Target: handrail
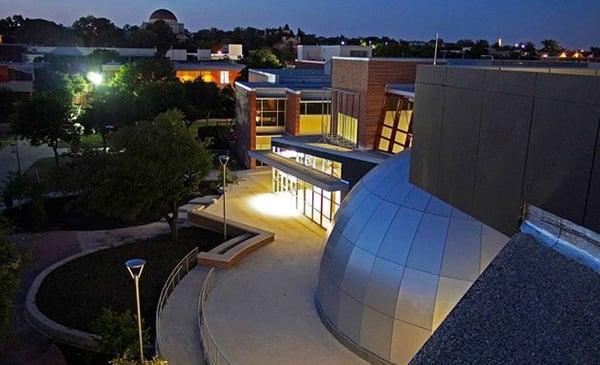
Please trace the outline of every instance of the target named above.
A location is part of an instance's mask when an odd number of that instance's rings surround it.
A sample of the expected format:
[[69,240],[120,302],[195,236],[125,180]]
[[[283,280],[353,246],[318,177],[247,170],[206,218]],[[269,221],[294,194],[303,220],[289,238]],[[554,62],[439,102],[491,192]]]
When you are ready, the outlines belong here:
[[231,365],[233,364],[219,347],[216,342],[210,330],[206,324],[204,313],[206,301],[208,300],[208,295],[212,288],[216,279],[214,277],[216,268],[209,269],[209,271],[204,281],[200,295],[200,299],[198,305],[198,324],[200,332],[201,344],[204,351],[204,356],[208,365]]
[[179,262],[173,269],[163,285],[157,305],[155,317],[155,354],[162,358],[163,356],[160,349],[160,318],[165,305],[168,298],[182,278],[192,269],[197,265],[196,257],[198,253],[198,246],[192,250],[183,258]]

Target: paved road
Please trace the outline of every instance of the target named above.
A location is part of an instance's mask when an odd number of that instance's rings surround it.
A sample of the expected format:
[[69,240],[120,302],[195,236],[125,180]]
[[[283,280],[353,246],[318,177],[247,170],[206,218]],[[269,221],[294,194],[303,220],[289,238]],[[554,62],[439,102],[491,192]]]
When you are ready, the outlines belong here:
[[160,334],[158,334],[161,345],[161,350],[164,357],[168,359],[169,365],[196,365],[204,364],[204,355],[201,346],[201,340],[198,327],[198,312],[199,296],[204,279],[208,271],[208,268],[202,267],[196,267],[191,271],[182,279],[168,299],[161,318]]
[[[20,140],[18,143],[19,153],[22,171],[26,170],[36,161],[41,158],[51,157],[54,156],[53,149],[46,145],[36,147],[30,146],[28,142]],[[18,165],[16,156],[12,151],[14,150],[9,146],[3,146],[0,150],[0,186],[9,174],[9,173],[18,171]],[[65,152],[67,149],[59,149],[60,153]]]

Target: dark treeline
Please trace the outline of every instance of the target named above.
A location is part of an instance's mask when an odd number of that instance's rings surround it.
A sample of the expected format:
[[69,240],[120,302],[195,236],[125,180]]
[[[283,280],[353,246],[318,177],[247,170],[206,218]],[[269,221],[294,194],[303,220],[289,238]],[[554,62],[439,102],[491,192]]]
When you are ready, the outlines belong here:
[[[17,15],[0,20],[0,33],[5,43],[20,43],[32,45],[110,47],[126,47],[157,48],[160,54],[171,48],[185,48],[192,52],[198,49],[215,49],[225,44],[234,43],[242,44],[246,55],[254,50],[268,48],[272,49],[282,63],[294,61],[294,45],[299,44],[312,45],[316,44],[325,45],[347,44],[352,45],[372,45],[374,49],[374,56],[387,57],[432,57],[434,50],[434,40],[422,41],[410,41],[385,37],[347,37],[343,36],[325,37],[307,33],[300,29],[292,30],[287,24],[276,28],[259,29],[251,27],[237,27],[232,30],[223,30],[215,28],[205,29],[194,32],[186,30],[183,37],[179,37],[172,33],[168,25],[161,21],[156,22],[147,27],[133,25],[117,26],[109,19],[90,16],[83,17],[68,26],[42,19],[30,19]],[[498,58],[527,58],[534,59],[543,56],[557,56],[567,49],[554,40],[550,39],[541,40],[539,46],[529,40],[515,45],[502,46],[483,40],[462,39],[454,42],[439,40],[439,53],[444,57],[478,58],[490,54]],[[591,47],[585,54],[600,57],[600,47]]]

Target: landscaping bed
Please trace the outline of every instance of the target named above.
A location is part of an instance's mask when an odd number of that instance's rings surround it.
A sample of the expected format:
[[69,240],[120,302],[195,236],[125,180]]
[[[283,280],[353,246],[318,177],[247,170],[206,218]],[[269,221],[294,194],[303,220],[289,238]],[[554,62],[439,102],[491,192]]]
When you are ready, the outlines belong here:
[[93,322],[100,314],[103,308],[109,308],[118,312],[130,311],[135,314],[135,293],[133,281],[125,267],[125,261],[132,258],[143,258],[146,262],[140,281],[141,306],[142,316],[152,338],[154,337],[155,313],[158,300],[162,287],[171,271],[184,256],[197,246],[201,251],[209,250],[222,242],[222,234],[193,227],[180,228],[180,240],[174,243],[168,234],[96,252],[67,263],[50,273],[42,283],[36,299],[39,310],[52,320],[69,327],[92,333]]

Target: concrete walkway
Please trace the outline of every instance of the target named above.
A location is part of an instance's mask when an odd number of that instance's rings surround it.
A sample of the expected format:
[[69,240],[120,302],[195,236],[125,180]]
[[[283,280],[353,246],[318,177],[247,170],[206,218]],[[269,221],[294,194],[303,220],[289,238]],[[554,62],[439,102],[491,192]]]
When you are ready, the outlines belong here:
[[[325,232],[306,218],[296,213],[292,203],[275,197],[270,191],[271,174],[269,169],[261,172],[245,174],[243,182],[230,188],[227,198],[228,218],[277,233],[275,241],[251,254],[236,267],[226,271],[221,271],[208,300],[205,312],[205,319],[219,348],[235,364],[367,364],[337,341],[323,325],[316,311],[313,298]],[[222,204],[221,200],[206,210],[214,214],[221,214]]]
[[199,296],[204,279],[208,271],[208,268],[202,267],[196,267],[185,276],[179,283],[167,301],[162,313],[160,331],[158,334],[161,345],[161,350],[164,358],[168,359],[169,365],[187,365],[204,364],[204,356],[201,345],[201,340],[198,325],[198,312]]

